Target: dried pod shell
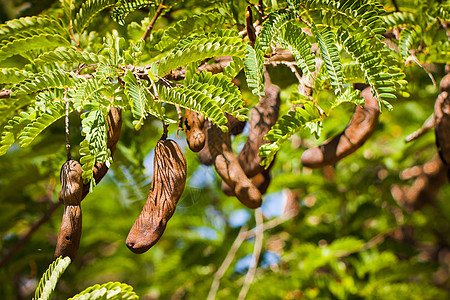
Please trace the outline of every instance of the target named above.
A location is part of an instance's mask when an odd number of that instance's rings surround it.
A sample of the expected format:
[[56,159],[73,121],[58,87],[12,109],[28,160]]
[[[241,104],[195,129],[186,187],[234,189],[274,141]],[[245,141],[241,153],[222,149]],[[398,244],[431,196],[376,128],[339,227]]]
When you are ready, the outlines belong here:
[[76,256],[78,251],[81,237],[82,229],[82,216],[81,209],[80,205],[66,205],[64,211],[62,222],[60,228],[55,251],[55,257],[64,256],[62,257],[69,256],[73,260]]
[[328,165],[332,165],[359,149],[372,134],[377,127],[379,115],[379,108],[377,100],[372,94],[370,88],[366,87],[361,93],[365,100],[365,105],[362,107],[358,106],[355,111],[349,124],[343,132],[336,136],[326,141],[323,145],[311,148],[305,151],[302,156],[301,159],[303,165],[310,168],[321,168]]
[[264,136],[268,133],[273,125],[277,122],[279,114],[280,98],[280,89],[278,86],[271,84],[267,84],[265,91],[265,97],[252,109],[250,117],[250,130],[248,138],[241,151],[238,156],[239,163],[247,176],[249,177],[253,177],[264,171],[264,167],[260,165],[263,158],[258,156],[260,147],[264,144],[269,142],[263,140]]
[[199,152],[203,148],[205,144],[205,135],[203,131],[202,131],[205,120],[203,115],[200,115],[193,111],[186,109],[185,116],[185,128],[186,138],[188,145],[191,150],[195,152]]
[[203,148],[198,152],[198,156],[199,160],[202,164],[210,166],[214,163],[214,159],[211,153],[210,154],[209,146],[208,135],[207,133],[209,129],[212,125],[207,119],[205,122],[203,131],[205,132],[205,144]]
[[246,124],[246,121],[239,121],[238,119],[231,115],[227,113],[225,113],[225,115],[228,121],[227,125],[231,134],[233,135],[237,135],[241,133],[242,133]]
[[233,191],[240,202],[250,208],[256,208],[261,206],[262,201],[261,194],[259,191],[247,177],[239,164],[237,159],[232,152],[231,147],[231,142],[229,133],[222,132],[217,126],[210,126],[207,131],[208,149],[214,161],[214,165],[217,172],[223,180]]
[[81,165],[77,161],[73,160],[68,160],[62,165],[60,173],[61,189],[59,193],[59,200],[66,205],[78,205],[81,201],[82,194],[83,190],[82,169]]
[[[437,98],[435,104],[435,129],[436,143],[438,150],[440,156],[445,165],[450,166],[450,74],[444,77],[441,81],[440,88],[440,93]],[[450,171],[448,174],[450,180]]]
[[152,185],[147,200],[141,213],[133,225],[126,240],[126,245],[132,252],[140,254],[145,252],[149,249],[159,240],[163,233],[167,223],[174,213],[177,204],[184,190],[186,179],[186,160],[182,151],[176,142],[172,140],[159,140],[156,145],[154,152],[154,168]]
[[[261,173],[259,173],[251,179],[251,181],[260,192],[261,194],[265,194],[270,184],[271,180],[270,170],[266,169]],[[221,187],[225,195],[230,196],[236,196],[233,190],[230,186],[227,185],[225,181],[223,181]]]

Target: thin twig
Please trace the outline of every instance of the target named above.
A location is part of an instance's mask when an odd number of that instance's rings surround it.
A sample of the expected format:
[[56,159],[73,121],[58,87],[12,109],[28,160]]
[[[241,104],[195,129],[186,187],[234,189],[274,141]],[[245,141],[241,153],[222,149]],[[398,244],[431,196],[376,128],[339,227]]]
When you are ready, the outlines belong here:
[[405,138],[405,142],[407,143],[412,141],[420,137],[430,130],[430,129],[434,128],[435,124],[435,118],[433,113],[424,123],[421,128],[412,133]]
[[9,98],[10,98],[10,96],[12,92],[11,90],[1,90],[0,93],[0,99]]
[[65,105],[65,126],[66,144],[66,148],[67,160],[71,160],[70,144],[69,133],[69,99],[66,97],[67,93],[67,88],[64,93]]
[[215,274],[207,299],[211,300],[215,299],[217,291],[219,287],[221,279],[233,260],[237,251],[242,243],[246,239],[247,233],[247,227],[243,226],[240,231],[221,265]]
[[252,262],[250,266],[245,279],[244,284],[239,294],[238,299],[241,300],[245,299],[246,296],[254,277],[258,263],[262,247],[263,239],[263,219],[262,210],[263,209],[259,208],[255,210],[256,230],[256,236],[253,255],[252,256]]
[[145,41],[150,35],[151,32],[154,25],[166,6],[164,4],[165,0],[162,0],[156,12],[146,30],[144,34],[141,38],[141,40]]
[[61,205],[60,201],[56,202],[53,202],[41,218],[34,224],[31,227],[26,234],[22,237],[20,239],[3,257],[0,262],[0,268],[4,266],[19,249],[25,245],[36,231],[44,224],[48,221],[55,210]]
[[391,1],[395,8],[395,11],[397,12],[401,11],[399,9],[399,7],[397,3],[396,0],[391,0]]

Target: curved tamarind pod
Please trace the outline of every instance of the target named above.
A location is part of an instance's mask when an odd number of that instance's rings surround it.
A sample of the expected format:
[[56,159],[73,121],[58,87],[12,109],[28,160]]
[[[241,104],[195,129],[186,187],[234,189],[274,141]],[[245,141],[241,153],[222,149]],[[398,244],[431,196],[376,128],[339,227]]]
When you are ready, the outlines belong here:
[[186,179],[186,159],[181,149],[175,141],[160,139],[155,146],[154,155],[154,168],[152,185],[147,200],[141,213],[133,225],[127,237],[126,242],[127,247],[133,252],[138,254],[146,252],[149,249],[159,240],[163,233],[167,223],[174,213],[177,204],[184,190]]
[[205,144],[203,148],[198,152],[198,157],[200,162],[205,165],[209,166],[213,164],[214,163],[214,159],[211,153],[210,154],[209,145],[208,135],[207,133],[209,129],[212,125],[208,120],[205,120],[203,131],[205,134]]
[[[450,167],[450,77],[450,73],[441,80],[440,87],[440,93],[437,98],[435,104],[435,130],[436,144],[438,149],[439,155],[441,159],[447,167]],[[447,175],[450,181],[450,168]]]
[[280,101],[280,89],[278,86],[271,84],[267,84],[265,91],[265,97],[252,109],[250,117],[250,130],[248,138],[246,142],[238,156],[239,163],[247,176],[249,177],[253,177],[264,171],[264,167],[260,165],[263,158],[258,156],[259,148],[264,144],[269,142],[262,139],[268,133],[271,127],[278,121]]
[[59,200],[66,205],[78,205],[81,201],[83,189],[82,171],[82,167],[77,161],[73,160],[68,160],[62,165],[60,173],[61,189],[59,193]]
[[210,125],[207,131],[208,149],[214,161],[214,165],[217,172],[226,184],[229,185],[240,202],[250,208],[256,208],[261,206],[262,201],[261,194],[259,191],[247,177],[239,164],[237,159],[232,152],[231,145],[230,134],[221,131],[218,127]]
[[355,111],[350,122],[344,131],[338,135],[326,141],[323,145],[311,148],[307,150],[302,154],[301,159],[303,165],[309,168],[321,168],[328,165],[332,165],[359,149],[372,134],[375,130],[378,124],[379,112],[380,114],[377,100],[371,93],[370,87],[366,87],[361,93],[365,100],[365,105],[362,107],[358,106]]
[[185,128],[186,138],[188,145],[191,150],[195,152],[199,152],[204,147],[205,143],[205,135],[202,129],[204,125],[205,120],[204,116],[197,113],[186,108],[185,115],[185,122],[184,120]]
[[64,256],[62,257],[69,256],[73,260],[76,256],[78,251],[81,237],[82,229],[82,220],[81,205],[66,205],[64,211],[62,222],[60,228],[55,251],[55,257]]
[[234,135],[236,135],[241,134],[246,124],[246,121],[239,121],[238,119],[231,115],[227,113],[225,113],[225,115],[228,121],[227,125],[231,134]]
[[80,203],[82,199],[83,186],[82,171],[81,165],[77,161],[69,160],[62,165],[60,176],[62,186],[59,195],[60,201],[64,202],[65,207],[63,217],[58,236],[55,252],[55,257],[64,256],[68,256],[72,259],[74,259],[78,251],[82,229],[82,219]]
[[[258,189],[262,195],[267,191],[269,184],[270,186],[271,178],[270,171],[267,169],[260,173],[259,173],[251,179],[251,181]],[[236,196],[230,186],[227,185],[225,181],[223,181],[221,187],[225,195],[230,196]]]

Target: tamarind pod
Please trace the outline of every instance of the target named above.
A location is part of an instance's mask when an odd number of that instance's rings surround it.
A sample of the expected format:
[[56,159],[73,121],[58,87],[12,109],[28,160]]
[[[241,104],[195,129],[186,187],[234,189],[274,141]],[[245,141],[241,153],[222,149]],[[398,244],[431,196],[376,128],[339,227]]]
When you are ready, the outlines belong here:
[[167,223],[174,213],[177,204],[184,190],[186,179],[186,159],[181,149],[175,141],[160,139],[155,146],[154,155],[154,164],[153,179],[150,191],[146,202],[142,211],[132,227],[127,237],[126,242],[127,247],[133,252],[138,254],[146,252],[149,249],[160,239],[166,227]]
[[375,130],[378,124],[379,112],[380,114],[377,100],[371,93],[370,87],[364,89],[361,93],[365,100],[365,104],[364,107],[357,107],[352,117],[350,122],[344,131],[336,136],[326,141],[323,145],[311,148],[305,151],[302,155],[301,160],[303,165],[309,168],[321,168],[328,165],[332,165],[359,149],[372,134]]
[[256,33],[255,29],[253,25],[253,21],[251,5],[248,5],[246,9],[245,15],[246,25],[247,34],[249,38],[250,43],[252,47],[254,46],[256,39]]
[[81,165],[77,161],[69,160],[62,165],[60,175],[61,185],[61,190],[59,194],[59,200],[63,202],[65,206],[64,212],[61,225],[58,236],[55,252],[55,257],[64,256],[68,256],[72,259],[74,259],[78,251],[81,235],[82,228],[81,227],[82,220],[80,203],[82,199],[83,186],[82,171]]
[[213,164],[214,163],[214,159],[211,154],[209,148],[209,143],[208,136],[207,132],[212,125],[211,124],[208,120],[206,120],[204,126],[203,131],[205,134],[205,144],[203,148],[198,152],[198,157],[200,162],[205,165],[209,166]]
[[59,200],[66,205],[78,205],[81,201],[83,188],[82,171],[82,167],[77,161],[73,160],[68,160],[62,165],[60,173],[61,189],[59,193]]
[[225,115],[228,121],[227,125],[231,134],[234,135],[236,135],[241,134],[246,124],[246,121],[239,121],[238,119],[231,115],[227,113],[225,113]]
[[[265,194],[269,186],[271,181],[271,177],[270,172],[269,170],[265,170],[261,173],[259,173],[251,179],[251,181],[258,189],[262,195]],[[230,186],[223,181],[221,187],[225,195],[230,196],[236,196]]]
[[450,97],[448,93],[444,91],[440,93],[436,100],[435,105],[435,129],[436,143],[438,150],[440,156],[442,160],[446,165],[450,165]]
[[240,202],[250,208],[256,208],[261,206],[262,201],[261,194],[259,191],[247,177],[241,167],[237,159],[232,152],[231,145],[230,134],[227,132],[223,132],[216,126],[210,125],[207,131],[208,148],[211,155],[214,160],[214,165],[216,170],[219,175],[233,191]]
[[203,148],[205,144],[205,135],[203,131],[202,131],[204,124],[205,119],[203,115],[200,115],[193,111],[186,109],[185,114],[185,128],[186,138],[188,145],[191,150],[195,152],[199,152]]
[[69,256],[72,260],[76,257],[79,247],[81,237],[82,229],[82,220],[81,205],[65,205],[63,217],[58,236],[57,243],[55,251],[55,258],[62,256]]
[[238,156],[239,163],[247,176],[249,177],[253,177],[264,171],[264,167],[260,165],[263,158],[258,156],[260,146],[269,142],[263,139],[278,119],[280,102],[280,89],[278,86],[271,84],[267,84],[265,91],[265,97],[252,109],[250,117],[250,130],[248,138],[241,151]]
[[447,167],[447,176],[450,181],[450,74],[443,77],[440,83],[439,89],[440,93],[437,98],[435,104],[435,138],[438,151],[440,157],[442,161]]

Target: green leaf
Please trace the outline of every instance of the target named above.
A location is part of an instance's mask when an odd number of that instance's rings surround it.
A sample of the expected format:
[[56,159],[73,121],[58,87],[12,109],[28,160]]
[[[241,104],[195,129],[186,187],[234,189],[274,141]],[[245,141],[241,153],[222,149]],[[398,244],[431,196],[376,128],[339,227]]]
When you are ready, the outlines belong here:
[[287,115],[282,116],[270,130],[264,138],[264,139],[272,142],[261,146],[259,150],[259,157],[265,157],[261,164],[267,166],[269,166],[277,152],[278,152],[282,144],[290,137],[301,129],[306,127],[312,123],[321,121],[321,117],[318,111],[312,103],[307,103],[302,107],[297,107],[293,110],[289,111]]
[[8,21],[5,23],[0,25],[0,41],[11,40],[15,39],[21,36],[28,35],[37,35],[41,33],[48,33],[52,34],[59,33],[63,33],[64,31],[58,20],[52,17],[44,16],[34,16],[30,17],[25,17]]
[[110,299],[114,299],[134,300],[139,298],[135,292],[134,292],[132,287],[124,283],[116,282],[110,282],[101,285],[97,284],[86,289],[80,293],[69,299],[70,300],[83,300]]
[[43,275],[39,283],[35,293],[34,300],[45,300],[50,299],[50,297],[55,288],[58,281],[61,276],[67,268],[71,262],[71,259],[68,257],[58,257],[49,267]]
[[12,96],[17,96],[27,94],[31,94],[37,92],[54,88],[68,88],[76,85],[76,79],[72,78],[68,73],[61,70],[56,70],[50,72],[38,75],[33,78],[25,80],[14,85],[12,89]]
[[311,50],[311,44],[308,40],[306,35],[302,31],[301,27],[291,24],[293,23],[287,23],[283,28],[280,41],[282,46],[290,50],[293,54],[297,63],[302,70],[303,74],[310,74],[315,71],[316,66],[315,57]]
[[21,81],[31,76],[33,74],[32,73],[16,68],[0,68],[0,83],[16,83]]
[[327,69],[329,75],[331,79],[331,84],[337,94],[342,93],[343,89],[343,79],[342,66],[335,36],[334,32],[332,31],[330,27],[324,28],[321,32],[314,26],[312,26],[311,31],[318,42],[319,47],[322,57]]
[[114,5],[117,0],[88,0],[83,3],[81,7],[75,16],[73,23],[73,28],[75,33],[81,34],[86,28],[90,23],[95,16],[101,11],[105,9]]
[[[203,115],[217,125],[224,131],[227,131],[226,123],[228,122],[217,102],[215,101],[201,89],[203,86],[199,86],[195,85],[187,87],[180,87],[168,88],[162,85],[158,87],[159,99],[156,101],[161,101],[189,109],[199,113]],[[196,89],[200,87],[200,89]]]
[[45,112],[40,115],[23,129],[19,137],[19,143],[22,148],[27,146],[45,129],[59,119],[65,115],[65,102],[54,102],[49,104]]
[[229,56],[244,57],[245,53],[245,46],[240,38],[232,37],[217,37],[208,38],[202,37],[204,38],[193,39],[186,44],[183,50],[174,50],[160,60],[158,71],[158,75],[163,75],[181,66],[184,66],[190,63],[208,58],[222,56]]
[[244,69],[248,86],[251,90],[253,94],[260,97],[264,97],[264,75],[263,71],[264,61],[263,53],[260,46],[258,37],[255,42],[254,48],[253,48],[247,44],[246,56],[244,60]]
[[295,18],[295,14],[291,11],[283,9],[278,11],[274,12],[268,14],[267,19],[263,22],[261,32],[259,36],[261,47],[264,52],[269,52],[272,41],[276,40],[276,37],[280,34],[280,29],[286,24]]
[[102,56],[97,54],[84,51],[80,51],[73,47],[67,48],[59,48],[53,51],[46,52],[40,55],[35,61],[36,64],[43,63],[59,62],[72,63],[76,63],[80,64],[83,63],[88,65],[95,64],[102,62],[106,63],[107,62],[106,58]]
[[131,12],[138,10],[145,7],[154,6],[156,1],[152,0],[120,0],[114,5],[114,9],[112,13],[112,18],[121,25],[124,25],[126,16]]
[[143,121],[146,117],[148,113],[153,115],[162,120],[164,119],[164,115],[163,110],[160,103],[154,102],[153,99],[154,98],[150,93],[147,88],[138,82],[131,71],[127,69],[127,74],[122,78],[125,83],[125,92],[130,100],[130,105],[132,110],[133,116],[136,121],[134,122],[136,130],[139,130],[143,123]]
[[83,141],[80,144],[80,162],[82,165],[84,184],[90,181],[93,185],[93,169],[95,162],[104,163],[110,163],[110,152],[107,146],[107,126],[106,115],[107,113],[104,108],[97,104],[92,104],[85,107],[89,111],[81,115],[82,121],[82,133],[85,137]]
[[70,46],[69,41],[62,36],[58,34],[41,34],[20,38],[16,38],[11,41],[5,44],[0,45],[0,62],[14,55],[20,54],[29,51],[37,49],[46,49],[59,47],[64,46]]

